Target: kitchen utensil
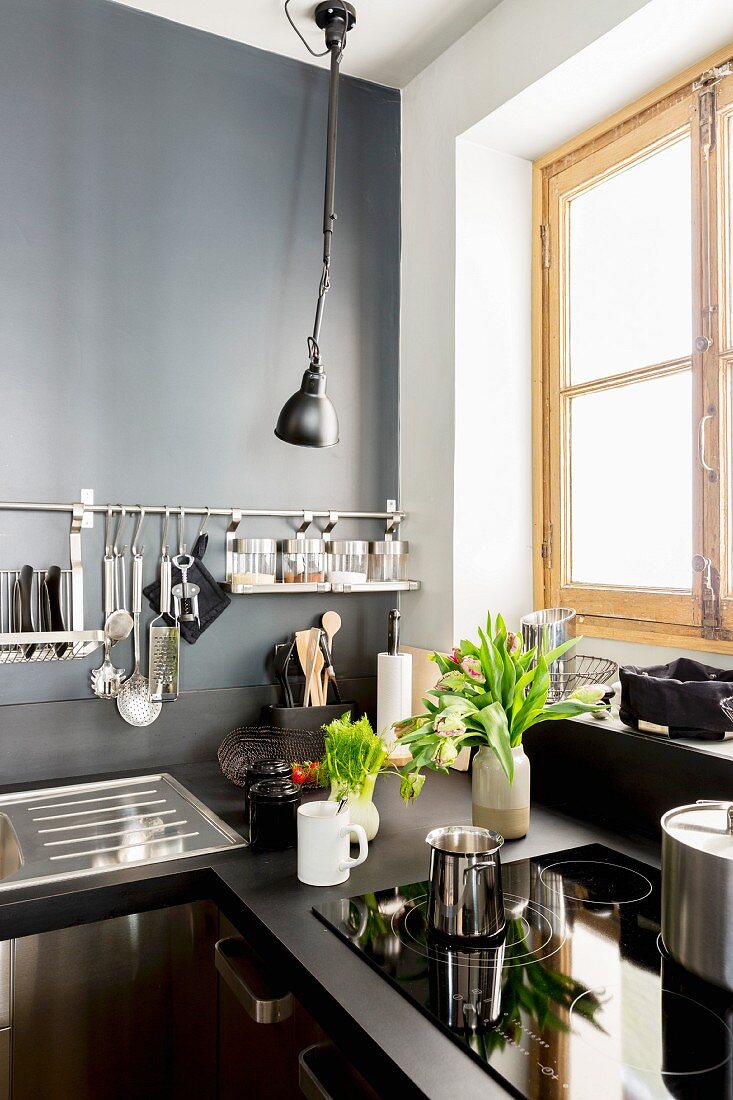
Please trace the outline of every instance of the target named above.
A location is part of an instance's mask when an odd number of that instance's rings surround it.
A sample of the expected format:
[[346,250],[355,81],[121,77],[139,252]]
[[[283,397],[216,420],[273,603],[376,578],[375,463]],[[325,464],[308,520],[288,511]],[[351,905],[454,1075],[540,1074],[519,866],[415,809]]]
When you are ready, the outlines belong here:
[[[525,651],[536,647],[534,661],[535,666],[539,657],[544,655],[575,636],[576,614],[575,609],[565,608],[552,608],[535,611],[521,618],[521,630]],[[558,683],[575,672],[575,652],[572,648],[550,664],[548,668],[551,677],[561,678]],[[558,693],[557,685],[553,688],[551,679],[551,687],[547,697],[554,701],[561,697]]]
[[[172,564],[167,543],[167,517],[166,515],[161,552],[160,571],[160,613],[151,623],[149,629],[149,659],[148,676],[150,700],[163,702],[177,700],[179,692],[180,629],[176,621],[172,626],[167,624],[165,616],[169,616],[172,592]],[[160,620],[162,625],[155,625]]]
[[320,648],[323,658],[325,669],[323,684],[322,700],[324,705],[328,705],[328,687],[329,683],[332,685],[335,698],[337,703],[341,703],[341,695],[335,672],[333,665],[325,631],[322,631],[320,637]]
[[105,522],[105,551],[103,559],[103,608],[105,619],[115,610],[115,559],[113,551],[113,542],[111,533],[112,515],[112,506],[108,504]]
[[115,698],[125,677],[125,670],[115,668],[112,664],[110,657],[110,651],[111,645],[128,637],[133,627],[133,617],[125,609],[112,612],[105,622],[104,631],[104,660],[101,667],[91,672],[91,684],[94,694],[103,699]]
[[662,818],[662,938],[669,953],[687,970],[733,992],[733,938],[730,933],[733,920],[733,801],[701,801],[671,809]]
[[[62,610],[61,597],[62,572],[59,566],[52,566],[48,569],[42,588],[42,606],[44,614],[48,616],[50,624],[47,629],[54,631],[62,631],[66,629]],[[71,647],[69,643],[55,643],[55,652],[60,658]]]
[[302,706],[309,706],[309,682],[308,678],[309,664],[310,630],[295,631],[295,640],[297,657],[303,673],[305,680],[304,692]]
[[[341,629],[342,621],[341,617],[336,611],[327,611],[322,616],[321,623],[326,639],[330,660],[326,665],[326,675],[330,675],[329,669],[333,669],[333,640],[337,632]],[[327,685],[324,678],[324,699],[327,699]],[[335,681],[335,671],[332,677]]]
[[121,506],[112,549],[114,564],[113,574],[114,578],[114,603],[115,609],[126,609],[126,581],[124,559],[127,546],[121,544],[121,537],[127,514],[127,509]]
[[285,850],[297,846],[297,812],[301,799],[301,788],[287,777],[266,780],[261,780],[251,786],[249,793],[249,806],[250,844],[254,852]]
[[295,640],[294,635],[289,641],[275,646],[274,653],[274,669],[276,677],[282,689],[285,707],[294,707],[294,702],[288,674],[289,666],[295,650]]
[[[33,568],[29,565],[24,565],[21,569],[17,583],[17,599],[19,622],[17,629],[24,633],[35,631],[32,612]],[[36,644],[29,644],[24,647],[23,651],[26,658],[30,659],[36,649]]]
[[162,708],[162,703],[158,700],[150,700],[148,679],[140,672],[140,619],[142,608],[142,580],[143,556],[142,551],[133,555],[132,585],[134,664],[132,674],[122,685],[117,696],[117,707],[122,718],[131,725],[138,727],[147,726],[156,720]]
[[51,608],[46,577],[39,576],[39,590],[38,594],[39,600],[39,629],[42,633],[51,631]]
[[387,652],[389,656],[397,656],[399,648],[399,623],[401,615],[398,609],[391,609],[388,616],[388,645]]
[[313,649],[312,662],[313,666],[310,681],[310,703],[314,706],[323,706],[326,702],[323,690],[323,670],[325,662],[320,643],[323,633],[320,628],[312,628],[310,645]]
[[465,825],[438,827],[427,835],[426,842],[430,847],[430,884],[428,904],[428,925],[436,933],[445,937],[473,940],[495,936],[504,930],[505,922],[499,850],[504,842],[502,837],[491,830]]
[[[351,868],[361,865],[368,857],[368,843],[363,826],[348,823],[349,809],[331,801],[312,801],[299,806],[297,813],[298,880],[311,886],[330,886],[345,882],[349,877]],[[350,837],[353,833],[359,841],[359,855],[355,858],[350,857],[349,850]]]
[[[398,609],[391,609],[388,618],[388,631],[387,652],[379,653],[377,664],[377,729],[390,749],[395,745],[396,739],[394,724],[412,715],[412,655],[399,652],[400,613]],[[395,762],[404,763],[409,759],[408,750],[398,748]]]
[[181,553],[173,559],[173,563],[181,572],[181,582],[172,587],[172,594],[174,602],[174,617],[177,623],[196,623],[200,628],[200,622],[198,610],[198,598],[200,590],[199,586],[188,581],[188,573],[196,561],[193,556]]

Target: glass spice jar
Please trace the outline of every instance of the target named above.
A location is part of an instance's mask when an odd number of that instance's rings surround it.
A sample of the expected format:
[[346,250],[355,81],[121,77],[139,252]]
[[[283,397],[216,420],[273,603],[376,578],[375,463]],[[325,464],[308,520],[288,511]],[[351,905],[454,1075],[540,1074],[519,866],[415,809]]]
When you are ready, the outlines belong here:
[[277,543],[275,539],[259,538],[234,539],[231,585],[237,586],[275,583],[276,577]]
[[369,542],[369,582],[391,582],[407,580],[409,575],[409,542],[396,540],[384,540]]
[[359,540],[333,540],[327,545],[326,566],[326,580],[333,583],[354,584],[366,583],[368,576],[368,542]]
[[282,563],[282,578],[285,583],[316,583],[325,581],[325,560],[326,544],[323,540],[302,538],[294,538],[281,541]]

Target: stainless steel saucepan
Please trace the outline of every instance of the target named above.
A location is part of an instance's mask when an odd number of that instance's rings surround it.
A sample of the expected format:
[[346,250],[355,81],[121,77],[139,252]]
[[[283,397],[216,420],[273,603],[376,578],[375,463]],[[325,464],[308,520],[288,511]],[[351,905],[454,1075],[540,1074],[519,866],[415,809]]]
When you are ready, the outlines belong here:
[[430,885],[428,905],[428,927],[440,935],[472,940],[495,936],[504,929],[505,923],[499,850],[504,842],[503,837],[489,829],[465,825],[455,825],[433,829],[425,839],[431,849],[430,866]]
[[695,974],[733,992],[733,801],[701,801],[670,810],[662,818],[662,937],[667,950],[678,963]]

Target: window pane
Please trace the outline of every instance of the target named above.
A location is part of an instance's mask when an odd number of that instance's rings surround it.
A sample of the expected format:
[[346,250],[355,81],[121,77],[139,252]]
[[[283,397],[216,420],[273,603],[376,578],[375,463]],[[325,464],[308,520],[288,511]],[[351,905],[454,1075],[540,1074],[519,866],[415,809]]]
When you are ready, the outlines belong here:
[[570,247],[569,266],[570,382],[575,383],[691,355],[691,157],[689,136],[603,181],[569,202]]
[[578,582],[691,590],[692,524],[691,373],[687,372],[575,397],[570,400],[571,430],[571,477],[572,579]]

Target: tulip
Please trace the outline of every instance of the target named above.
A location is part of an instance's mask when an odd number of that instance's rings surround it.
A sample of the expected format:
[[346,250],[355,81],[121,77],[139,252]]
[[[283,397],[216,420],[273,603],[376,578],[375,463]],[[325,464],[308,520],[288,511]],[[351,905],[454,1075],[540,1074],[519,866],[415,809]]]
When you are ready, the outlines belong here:
[[438,767],[447,767],[454,762],[458,754],[458,749],[452,739],[445,739],[438,747],[433,759],[434,764]]
[[439,690],[452,691],[460,689],[465,686],[465,674],[457,669],[442,676],[436,685]]
[[462,734],[467,730],[465,724],[461,719],[454,715],[448,713],[444,713],[437,718],[434,723],[434,730],[436,734],[442,737],[453,737]]
[[601,702],[608,689],[605,685],[591,684],[580,686],[570,694],[569,699],[583,703],[593,705]]
[[506,650],[511,655],[517,655],[521,652],[522,646],[522,638],[517,634],[511,631],[507,633],[506,642]]
[[402,775],[400,787],[400,794],[404,801],[408,802],[418,798],[426,777],[416,770],[406,775]]
[[469,678],[475,681],[484,681],[484,675],[480,660],[476,657],[470,655],[463,658],[460,663],[462,669]]

